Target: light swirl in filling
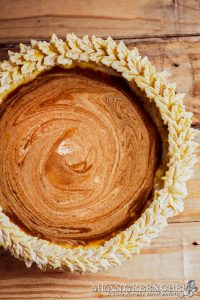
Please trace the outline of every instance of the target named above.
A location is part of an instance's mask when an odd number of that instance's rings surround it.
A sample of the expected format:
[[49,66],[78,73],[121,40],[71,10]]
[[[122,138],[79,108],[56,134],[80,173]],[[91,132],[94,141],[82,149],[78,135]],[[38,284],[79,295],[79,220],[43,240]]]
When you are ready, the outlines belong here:
[[0,203],[5,213],[9,216],[23,229],[31,234],[54,242],[71,245],[85,244],[99,240],[106,240],[119,230],[125,228],[139,216],[152,190],[158,154],[158,133],[152,121],[134,95],[125,84],[122,79],[118,79],[92,71],[75,70],[64,71],[56,70],[45,73],[30,83],[20,88],[7,98],[6,105],[1,109],[0,134]]

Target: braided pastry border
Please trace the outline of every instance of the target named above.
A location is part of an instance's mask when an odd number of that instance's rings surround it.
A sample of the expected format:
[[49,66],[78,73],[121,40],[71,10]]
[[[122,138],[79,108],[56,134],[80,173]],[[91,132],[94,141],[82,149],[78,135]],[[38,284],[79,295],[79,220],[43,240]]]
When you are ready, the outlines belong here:
[[192,175],[192,168],[196,160],[194,154],[197,145],[193,140],[195,132],[191,127],[192,113],[186,112],[183,103],[184,94],[176,94],[175,89],[176,85],[167,83],[164,73],[158,73],[146,57],[141,57],[136,48],[129,50],[122,40],[118,44],[110,36],[106,39],[84,36],[82,39],[73,34],[67,34],[65,42],[54,34],[49,42],[31,40],[31,46],[20,45],[20,53],[8,52],[9,60],[0,63],[0,97],[1,103],[6,95],[22,83],[30,81],[40,73],[57,65],[64,67],[71,66],[73,62],[91,62],[109,67],[117,71],[128,81],[134,81],[139,89],[145,93],[149,101],[154,101],[160,112],[164,123],[168,129],[168,169],[163,177],[164,187],[160,190],[155,192],[153,201],[136,222],[124,231],[109,240],[102,246],[88,248],[84,247],[66,248],[38,238],[27,235],[8,219],[0,207],[0,245],[5,249],[9,249],[14,256],[25,261],[27,267],[31,266],[34,261],[39,268],[43,269],[47,267],[64,270],[96,272],[114,265],[120,265],[122,261],[130,257],[134,253],[139,253],[141,248],[147,245],[167,224],[167,219],[183,211],[183,199],[187,194],[186,182]]

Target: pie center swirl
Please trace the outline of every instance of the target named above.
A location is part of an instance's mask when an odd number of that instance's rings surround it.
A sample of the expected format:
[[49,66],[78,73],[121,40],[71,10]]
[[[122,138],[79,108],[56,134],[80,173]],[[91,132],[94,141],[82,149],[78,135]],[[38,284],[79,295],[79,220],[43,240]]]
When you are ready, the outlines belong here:
[[158,132],[152,121],[132,92],[122,84],[122,79],[108,79],[104,76],[93,72],[70,70],[66,72],[52,71],[40,76],[32,82],[18,89],[18,91],[8,97],[6,106],[1,110],[0,129],[0,204],[7,215],[26,231],[32,234],[54,242],[75,245],[88,243],[92,241],[109,239],[112,235],[138,218],[152,190],[158,155]]

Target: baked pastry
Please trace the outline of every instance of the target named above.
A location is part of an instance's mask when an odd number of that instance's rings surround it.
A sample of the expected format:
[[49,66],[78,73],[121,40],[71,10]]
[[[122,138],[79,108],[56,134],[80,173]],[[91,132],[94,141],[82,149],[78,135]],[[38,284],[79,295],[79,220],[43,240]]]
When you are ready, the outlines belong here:
[[31,41],[31,46],[20,45],[20,53],[9,52],[9,60],[0,64],[0,92],[1,96],[0,117],[0,207],[0,245],[9,250],[16,257],[25,261],[28,267],[35,262],[40,269],[50,268],[77,271],[88,271],[95,272],[117,264],[137,253],[167,224],[167,218],[175,215],[183,210],[183,198],[187,195],[186,182],[192,175],[192,167],[195,162],[194,152],[196,145],[193,141],[194,131],[191,127],[192,114],[184,110],[183,95],[175,93],[175,85],[167,83],[164,73],[158,73],[145,56],[141,58],[136,48],[129,50],[122,41],[118,43],[109,38],[105,39],[85,36],[81,39],[73,34],[68,34],[65,41],[58,39],[54,33],[49,43],[43,42]]

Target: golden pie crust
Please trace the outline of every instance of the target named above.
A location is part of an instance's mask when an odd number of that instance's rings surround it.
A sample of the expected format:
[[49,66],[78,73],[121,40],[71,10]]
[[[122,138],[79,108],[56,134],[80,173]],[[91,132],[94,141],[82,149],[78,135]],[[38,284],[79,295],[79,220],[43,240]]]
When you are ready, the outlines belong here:
[[[194,152],[196,147],[193,138],[195,133],[191,126],[192,113],[186,112],[183,103],[184,94],[175,93],[175,84],[167,83],[164,73],[157,72],[146,57],[142,58],[136,48],[129,50],[122,41],[117,43],[110,36],[106,39],[85,36],[81,39],[74,34],[68,34],[65,41],[58,39],[54,33],[49,43],[40,41],[31,41],[31,46],[20,45],[20,53],[9,52],[9,60],[0,63],[0,88],[1,104],[14,91],[19,87],[31,81],[43,72],[53,70],[54,66],[73,70],[75,67],[88,68],[98,71],[103,70],[107,73],[118,75],[126,79],[133,91],[141,98],[145,100],[144,107],[152,114],[151,104],[155,104],[164,122],[161,126],[159,119],[154,117],[155,121],[159,127],[163,139],[162,128],[167,128],[167,141],[163,140],[164,145],[163,154],[167,149],[167,155],[163,155],[167,169],[162,175],[163,168],[158,169],[157,180],[152,202],[147,205],[141,216],[137,219],[126,229],[119,231],[112,237],[102,243],[92,243],[84,245],[67,245],[55,239],[56,234],[48,240],[55,240],[55,243],[26,232],[6,214],[3,208],[0,209],[0,245],[9,250],[16,257],[25,261],[29,268],[34,262],[41,269],[49,268],[76,271],[96,272],[121,263],[125,259],[130,258],[132,254],[137,253],[145,246],[167,225],[167,219],[183,211],[183,199],[187,194],[186,182],[192,175],[192,168],[195,162]],[[62,85],[68,84],[67,77],[61,74],[60,79],[55,77],[53,85],[62,78]],[[13,156],[0,147],[1,157],[7,159]],[[12,177],[13,164],[10,164],[7,172]],[[77,172],[81,172],[83,165],[75,165]],[[101,224],[97,224],[93,233],[97,234]],[[4,132],[9,120],[5,120],[5,125],[0,129]],[[48,170],[49,174],[53,164],[50,160]],[[17,136],[14,125],[11,133]],[[74,83],[79,84],[74,74]],[[66,135],[72,135],[66,128]],[[48,93],[44,88],[40,93]],[[20,108],[16,106],[16,115]],[[108,151],[112,151],[112,141],[110,147]],[[19,131],[23,131],[23,127],[19,127]],[[113,223],[117,217],[113,216]],[[53,161],[57,158],[52,156]]]

